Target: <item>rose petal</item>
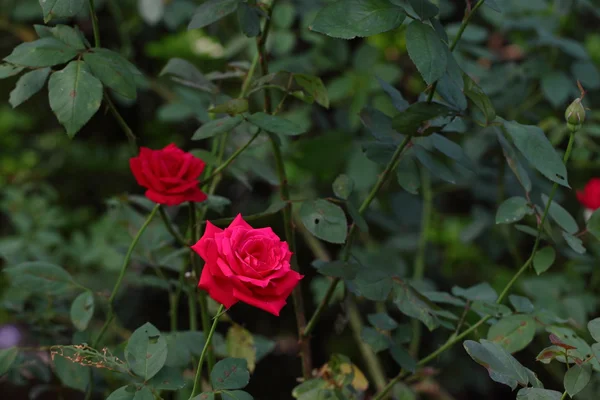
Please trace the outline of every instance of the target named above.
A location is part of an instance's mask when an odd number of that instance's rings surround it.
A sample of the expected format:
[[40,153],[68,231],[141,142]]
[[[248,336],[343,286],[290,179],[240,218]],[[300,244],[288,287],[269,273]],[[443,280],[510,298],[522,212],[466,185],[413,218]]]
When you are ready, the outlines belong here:
[[241,291],[237,287],[233,287],[233,296],[237,299],[243,302],[268,312],[276,316],[279,316],[281,310],[286,303],[286,299],[276,298],[256,298]]
[[241,214],[238,214],[227,229],[226,230],[240,227],[242,228],[249,229],[253,229],[243,218]]
[[216,301],[222,304],[227,308],[231,307],[238,301],[233,294],[233,287],[229,281],[225,279],[220,279],[213,277],[207,264],[205,267],[202,272],[198,287],[203,290],[207,291],[210,297]]

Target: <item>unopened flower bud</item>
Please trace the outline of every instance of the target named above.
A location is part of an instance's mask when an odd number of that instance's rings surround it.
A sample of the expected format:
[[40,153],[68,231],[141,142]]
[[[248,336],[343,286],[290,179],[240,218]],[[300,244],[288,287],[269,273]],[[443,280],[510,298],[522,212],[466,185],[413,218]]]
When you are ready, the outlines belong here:
[[581,101],[581,98],[577,98],[569,105],[565,112],[565,117],[569,130],[573,132],[579,129],[585,120],[586,112],[584,107]]

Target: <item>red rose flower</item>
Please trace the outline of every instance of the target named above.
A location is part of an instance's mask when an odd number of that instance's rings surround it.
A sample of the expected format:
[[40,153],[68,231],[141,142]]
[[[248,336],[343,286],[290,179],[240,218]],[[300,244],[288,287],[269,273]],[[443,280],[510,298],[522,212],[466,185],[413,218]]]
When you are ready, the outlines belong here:
[[206,200],[207,196],[200,190],[198,179],[205,166],[204,162],[191,154],[180,149],[173,143],[160,150],[152,150],[148,148],[142,147],[138,156],[130,159],[130,167],[139,185],[148,189],[145,193],[146,197],[157,203],[171,206],[180,204],[187,201],[200,202]]
[[207,291],[211,298],[229,308],[239,301],[244,302],[278,316],[281,309],[286,303],[286,299],[303,276],[290,268],[291,253],[287,243],[282,241],[270,228],[253,229],[239,214],[230,225],[223,230],[208,222],[203,237],[191,248],[204,259],[205,263],[198,286]]
[[588,182],[582,191],[577,191],[577,197],[580,202],[588,209],[595,210],[600,208],[600,178],[591,178]]

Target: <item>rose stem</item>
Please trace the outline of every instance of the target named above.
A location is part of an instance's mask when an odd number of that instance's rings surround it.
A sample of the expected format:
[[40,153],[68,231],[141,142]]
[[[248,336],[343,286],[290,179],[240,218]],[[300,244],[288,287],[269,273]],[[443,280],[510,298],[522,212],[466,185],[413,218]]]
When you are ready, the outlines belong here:
[[[292,205],[289,201],[289,189],[285,167],[281,150],[276,139],[273,134],[269,134],[277,169],[281,196],[286,205],[283,209],[283,218],[286,240],[292,253],[291,262],[291,266],[295,271],[299,271],[296,253],[295,233],[292,224]],[[294,289],[292,293],[299,339],[300,350],[300,354],[302,362],[302,371],[304,379],[310,379],[312,372],[312,365],[310,344],[309,337],[302,335],[306,324],[306,318],[304,310],[304,305],[300,283]],[[267,40],[272,19],[273,11],[276,3],[274,0],[268,12],[268,13],[262,33],[257,39],[257,47],[263,76],[268,75],[268,56],[265,46]],[[264,93],[264,108],[266,113],[272,113],[272,107],[271,94],[269,90],[265,88]]]
[[[357,306],[354,300],[349,298],[347,303],[349,320],[352,330],[353,336],[356,342],[368,369],[369,373],[375,382],[375,385],[379,391],[386,385],[386,379],[384,371],[376,355],[369,346],[364,342],[360,336],[363,327],[363,323]],[[305,229],[299,220],[298,222],[299,230],[309,248],[317,259],[327,262],[331,261],[331,257],[322,242],[317,239]]]
[[[108,311],[106,320],[99,333],[92,343],[92,348],[97,348],[114,317],[114,301],[121,285],[129,264],[133,252],[141,236],[148,226],[161,205],[156,204],[130,244],[124,259],[119,276],[114,286],[108,301]],[[89,384],[86,393],[85,399],[90,400],[93,390],[93,369],[90,368],[89,377],[90,375]]]
[[193,389],[189,399],[191,399],[199,394],[202,390],[202,368],[204,359],[211,346],[211,340],[217,326],[219,317],[224,310],[224,306],[221,305],[213,319],[213,323],[211,327],[205,342],[198,364],[195,377]]

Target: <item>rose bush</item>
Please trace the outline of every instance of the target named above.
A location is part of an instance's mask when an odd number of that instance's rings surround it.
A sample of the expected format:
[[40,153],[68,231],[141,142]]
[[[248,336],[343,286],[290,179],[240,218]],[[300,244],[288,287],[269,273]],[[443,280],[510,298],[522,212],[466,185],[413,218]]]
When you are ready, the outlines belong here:
[[160,150],[153,150],[145,147],[141,147],[139,155],[130,159],[130,168],[139,185],[147,189],[145,193],[147,198],[157,203],[172,206],[188,201],[199,202],[206,200],[207,196],[200,188],[198,180],[205,167],[204,161],[180,149],[173,143]]
[[300,274],[290,268],[290,260],[292,255],[286,242],[281,240],[270,228],[253,229],[239,214],[224,231],[208,222],[203,237],[191,248],[206,261],[197,287],[207,291],[212,298],[228,308],[241,301],[278,316],[292,290],[302,278]]

